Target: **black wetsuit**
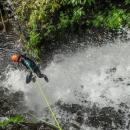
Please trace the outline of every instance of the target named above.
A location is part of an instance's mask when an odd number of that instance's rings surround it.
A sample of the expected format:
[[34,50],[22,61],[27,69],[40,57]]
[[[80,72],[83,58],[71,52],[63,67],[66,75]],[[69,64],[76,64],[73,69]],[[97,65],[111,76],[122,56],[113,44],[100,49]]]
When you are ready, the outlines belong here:
[[39,68],[34,61],[23,55],[21,55],[20,59],[20,63],[25,66],[29,71],[30,69],[30,73],[31,74],[27,75],[26,79],[26,83],[28,83],[32,80],[31,79],[33,76],[32,72],[33,72],[40,78],[44,78],[47,83],[48,81],[48,79],[46,75],[42,74]]

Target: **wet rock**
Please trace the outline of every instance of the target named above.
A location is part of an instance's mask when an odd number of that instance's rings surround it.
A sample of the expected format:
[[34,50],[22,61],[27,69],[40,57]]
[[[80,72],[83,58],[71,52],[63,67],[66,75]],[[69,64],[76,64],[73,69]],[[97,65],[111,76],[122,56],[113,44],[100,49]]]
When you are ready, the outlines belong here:
[[124,81],[124,79],[120,77],[118,78],[113,79],[113,80],[115,83]]
[[23,123],[21,124],[11,124],[4,128],[1,128],[0,130],[59,130],[55,128],[50,127],[52,126],[47,126],[46,124],[42,123]]
[[125,84],[128,86],[130,86],[130,83]]
[[113,73],[115,73],[117,69],[115,68],[117,67],[112,67],[114,68],[111,68],[105,72],[108,74]]
[[80,111],[77,111],[77,113],[73,114],[73,116],[70,122],[70,125],[71,129],[80,129],[80,128],[84,121],[84,113],[83,115],[82,111],[78,110]]
[[[97,129],[100,128],[102,130],[119,130],[117,129],[125,130],[126,127],[128,127],[128,124],[126,120],[126,115],[128,114],[128,110],[129,110],[128,106],[126,107],[125,103],[123,104],[122,102],[119,106],[120,109],[114,109],[114,107],[102,107],[104,108],[97,107],[99,106],[95,104],[91,106],[88,105],[87,107],[87,104],[85,108],[85,106],[81,106],[76,104],[66,104],[60,103],[62,104],[59,104],[60,109],[62,109],[64,113],[67,112],[69,116],[70,114],[70,119],[66,123],[64,122],[66,125],[67,127],[67,123],[69,123],[70,125],[68,127],[73,130],[79,130],[79,127],[82,127],[82,125],[85,125],[87,129],[87,127],[92,127]],[[85,119],[84,116],[86,113],[87,117]],[[65,128],[65,130],[69,130],[66,128]],[[79,110],[79,114],[77,114],[78,112]]]
[[22,111],[24,111],[22,112],[26,111],[26,107],[23,101],[24,101],[24,96],[22,92],[18,92],[10,93],[7,88],[0,87],[0,115],[5,116],[15,115],[16,114]]

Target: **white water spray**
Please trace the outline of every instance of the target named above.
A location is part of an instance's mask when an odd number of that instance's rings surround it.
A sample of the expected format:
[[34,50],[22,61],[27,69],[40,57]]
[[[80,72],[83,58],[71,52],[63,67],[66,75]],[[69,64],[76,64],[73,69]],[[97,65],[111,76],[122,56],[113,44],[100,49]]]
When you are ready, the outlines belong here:
[[[49,83],[46,83],[43,79],[39,79],[37,83],[41,85],[49,99],[51,105],[59,100],[61,100],[67,103],[73,103],[85,105],[80,101],[80,96],[85,96],[89,101],[97,103],[102,106],[111,106],[109,105],[115,106],[123,102],[130,105],[130,43],[122,43],[118,41],[113,44],[107,44],[101,47],[91,47],[86,49],[82,51],[77,52],[71,56],[67,56],[60,54],[54,56],[54,59],[47,67],[43,72],[47,75],[49,79]],[[10,70],[7,74],[7,79],[4,83],[4,86],[7,87],[12,86],[10,89],[13,91],[23,91],[25,94],[25,101],[29,108],[33,110],[42,111],[43,107],[46,107],[46,104],[43,105],[40,97],[38,92],[36,88],[36,84],[32,83],[28,85],[25,84],[26,73],[23,71],[14,70]],[[77,96],[79,92],[81,94]]]

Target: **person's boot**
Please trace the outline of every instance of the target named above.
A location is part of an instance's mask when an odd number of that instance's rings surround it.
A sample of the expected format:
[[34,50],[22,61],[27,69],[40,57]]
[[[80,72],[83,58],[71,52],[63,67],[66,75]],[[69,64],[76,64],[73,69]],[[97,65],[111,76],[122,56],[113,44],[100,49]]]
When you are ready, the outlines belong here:
[[33,76],[32,79],[33,83],[37,82],[36,81],[36,76]]
[[43,79],[47,82],[49,82],[49,81],[48,77],[44,74],[40,74],[39,77],[40,78],[45,78]]
[[49,82],[49,80],[47,76],[43,74],[44,80],[47,82]]
[[48,77],[44,74],[41,73],[39,69],[38,69],[36,70],[35,71],[35,72],[39,78],[45,78],[43,79],[47,82],[49,82],[49,81]]
[[45,78],[43,79],[47,82],[49,82],[49,81],[48,77],[44,74],[41,74],[37,76],[40,78]]

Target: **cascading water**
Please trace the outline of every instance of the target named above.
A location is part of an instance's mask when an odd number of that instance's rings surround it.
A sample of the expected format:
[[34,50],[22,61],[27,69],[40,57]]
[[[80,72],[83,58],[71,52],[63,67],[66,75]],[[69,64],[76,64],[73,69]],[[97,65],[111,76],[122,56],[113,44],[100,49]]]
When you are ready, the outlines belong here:
[[[42,72],[47,75],[49,79],[49,83],[46,83],[43,79],[38,79],[37,83],[33,83],[26,85],[25,82],[26,72],[18,70],[10,69],[6,75],[6,79],[3,83],[4,86],[8,88],[12,91],[23,91],[25,96],[25,103],[29,110],[33,110],[38,114],[39,118],[47,116],[49,117],[45,110],[46,110],[46,104],[42,102],[39,91],[37,91],[37,84],[38,84],[43,88],[45,92],[48,97],[49,101],[61,122],[64,130],[82,129],[83,130],[103,130],[101,129],[110,130],[115,129],[120,130],[124,130],[129,129],[130,95],[130,46],[129,42],[125,43],[118,40],[111,44],[107,43],[101,47],[89,47],[83,50],[78,51],[73,54],[68,56],[61,54],[56,54],[54,57],[52,62],[47,65],[46,69]],[[71,123],[70,123],[75,114],[79,111],[81,111],[80,116],[82,115],[83,119],[82,124],[79,120],[81,127],[73,128]]]

